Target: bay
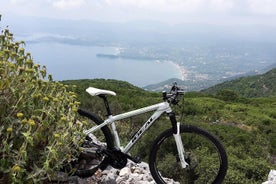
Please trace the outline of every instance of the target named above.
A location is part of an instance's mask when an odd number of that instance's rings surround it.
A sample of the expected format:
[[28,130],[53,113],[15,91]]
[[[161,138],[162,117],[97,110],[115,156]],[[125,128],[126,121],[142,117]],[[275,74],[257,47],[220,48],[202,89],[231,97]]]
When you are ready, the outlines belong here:
[[41,42],[37,43],[27,43],[26,50],[32,54],[35,63],[38,63],[47,67],[47,72],[53,75],[54,80],[92,79],[98,78],[109,79],[113,79],[126,81],[139,87],[142,87],[147,85],[157,83],[172,78],[181,78],[181,73],[178,66],[171,61],[162,61],[138,59],[117,58],[101,57],[97,57],[98,54],[115,54],[118,52],[118,48],[114,47],[104,47],[92,46],[74,45],[51,42]]

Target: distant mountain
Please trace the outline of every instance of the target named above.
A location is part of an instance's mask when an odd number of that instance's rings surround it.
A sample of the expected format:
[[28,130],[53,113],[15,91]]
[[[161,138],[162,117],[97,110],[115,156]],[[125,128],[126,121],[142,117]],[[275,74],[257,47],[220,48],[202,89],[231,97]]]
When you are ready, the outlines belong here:
[[263,74],[269,71],[273,68],[276,68],[276,63],[272,64],[266,67],[259,70],[251,71],[248,72],[240,75],[236,75],[232,77],[230,77],[223,81],[227,81],[236,79],[241,77],[245,77],[258,75]]
[[178,86],[179,86],[185,91],[198,91],[209,87],[218,83],[219,83],[219,81],[203,80],[182,80],[177,78],[174,78],[155,84],[148,85],[142,88],[149,91],[166,91],[170,90],[171,86],[174,82],[177,82]]
[[271,65],[267,67],[266,67],[259,71],[261,75],[262,74],[265,73],[271,70],[272,69],[276,68],[276,63],[275,63]]
[[165,81],[155,84],[148,85],[142,88],[149,91],[168,91],[170,89],[170,85],[174,83],[172,82],[177,82],[179,84],[183,82],[182,80],[175,78],[171,78],[173,79],[169,79]]
[[211,89],[214,85],[218,86],[222,83],[227,83],[227,81],[230,81],[235,80],[241,78],[247,78],[247,77],[259,75],[264,74],[269,71],[273,68],[276,68],[276,63],[273,64],[268,66],[262,69],[248,72],[243,74],[237,75],[223,79],[219,80],[195,80],[197,79],[189,80],[183,80],[176,78],[169,79],[165,81],[159,82],[161,83],[151,84],[143,87],[143,89],[150,91],[168,91],[173,83],[173,82],[177,82],[180,87],[184,90],[187,91],[205,91],[206,88]]
[[234,80],[224,82],[204,90],[201,91],[208,94],[215,94],[219,91],[224,89],[228,89],[232,90],[240,95],[244,97],[261,97],[276,96],[276,68],[273,69],[263,74],[259,75],[244,77],[239,78]]
[[[134,21],[122,23],[103,22],[88,20],[52,19],[54,18],[32,17],[22,17],[18,20],[17,17],[8,16],[3,19],[3,25],[8,25],[15,35],[23,37],[25,41],[39,42],[47,40],[79,45],[111,45],[116,44],[125,45],[150,44],[152,45],[162,43],[167,45],[173,43],[173,45],[183,43],[189,43],[189,44],[201,42],[230,42],[236,41],[265,42],[276,42],[276,28],[272,26],[247,25],[233,26],[226,26],[210,24],[192,24],[188,23],[182,24],[175,24],[171,25],[156,21]],[[29,40],[25,40],[27,36]]]

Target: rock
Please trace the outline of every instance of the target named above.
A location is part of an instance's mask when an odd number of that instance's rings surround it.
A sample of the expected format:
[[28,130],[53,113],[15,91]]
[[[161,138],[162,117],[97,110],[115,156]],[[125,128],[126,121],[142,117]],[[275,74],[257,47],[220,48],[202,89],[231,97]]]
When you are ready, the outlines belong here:
[[[77,180],[73,180],[68,183],[73,184],[89,184],[93,183],[104,184],[155,184],[155,182],[150,173],[149,167],[147,163],[143,162],[142,162],[138,164],[134,163],[135,162],[128,161],[127,165],[123,168],[120,170],[114,168],[110,166],[109,166],[104,170],[99,170],[92,176],[88,178],[77,178]],[[85,159],[80,163],[79,164],[85,168],[86,168],[90,165],[94,165],[94,160],[90,159],[87,163]],[[102,144],[95,138],[95,136],[89,134],[92,140],[98,144]],[[174,182],[172,179],[168,179],[165,181],[169,184],[174,184],[178,182]]]
[[263,184],[276,184],[276,170],[271,170],[268,176],[268,180],[267,181],[262,183]]
[[[103,171],[99,170],[92,176],[87,178],[80,178],[76,176],[74,176],[68,177],[63,174],[65,173],[58,173],[57,175],[60,180],[61,181],[65,182],[66,179],[68,184],[74,184],[154,184],[156,183],[152,177],[150,173],[148,164],[144,162],[137,164],[134,163],[129,161],[126,166],[120,170],[109,166],[104,170]],[[171,184],[176,184],[179,182],[174,182],[173,179],[166,179],[166,183]],[[276,184],[276,183],[262,183],[265,184]]]
[[131,172],[130,168],[126,167],[122,169],[121,170],[119,174],[119,176],[125,176],[130,174]]

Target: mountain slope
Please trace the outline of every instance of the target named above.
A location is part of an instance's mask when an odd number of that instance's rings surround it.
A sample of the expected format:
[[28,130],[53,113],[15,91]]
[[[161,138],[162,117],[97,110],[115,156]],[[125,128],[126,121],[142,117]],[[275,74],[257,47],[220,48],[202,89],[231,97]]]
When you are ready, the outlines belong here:
[[174,78],[155,84],[148,85],[142,88],[149,91],[158,91],[156,92],[165,91],[169,91],[173,82],[177,82],[178,86],[180,86],[183,90],[188,91],[198,91],[214,85],[218,83],[217,81],[205,80],[200,80],[196,81],[192,80],[183,80],[175,78]]
[[234,80],[224,82],[204,90],[201,91],[208,94],[214,94],[221,90],[225,89],[229,89],[232,90],[240,95],[244,97],[262,97],[275,96],[276,94],[276,68],[274,68],[266,73],[259,75],[246,77],[242,77]]

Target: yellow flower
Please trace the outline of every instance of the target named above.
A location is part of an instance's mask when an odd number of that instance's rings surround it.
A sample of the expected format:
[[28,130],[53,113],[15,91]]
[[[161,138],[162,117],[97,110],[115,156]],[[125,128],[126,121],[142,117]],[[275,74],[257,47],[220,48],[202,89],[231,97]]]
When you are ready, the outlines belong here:
[[44,97],[43,99],[46,103],[47,101],[48,103],[49,99],[48,97]]
[[26,124],[28,122],[26,118],[21,121],[22,124]]
[[13,128],[9,127],[8,129],[7,127],[7,132],[12,132],[13,130]]
[[26,69],[26,72],[29,73],[34,73],[36,71],[33,69]]
[[24,48],[20,48],[19,50],[20,52],[24,52]]
[[30,124],[28,125],[34,126],[35,125],[35,121],[33,119],[29,119],[28,123]]
[[60,100],[58,98],[54,98],[53,100],[54,102],[58,102]]
[[56,133],[54,135],[55,138],[59,138],[60,136],[60,134]]
[[13,166],[12,169],[13,172],[19,172],[21,170],[20,166],[18,166],[17,164]]
[[40,72],[43,78],[46,76],[46,71],[47,70],[43,69],[41,70],[40,71]]
[[82,104],[80,102],[76,101],[75,100],[74,104],[78,105]]
[[18,67],[19,72],[22,72],[26,69],[24,67]]
[[34,67],[36,69],[37,69],[41,66],[39,64],[35,64]]
[[25,115],[22,113],[17,113],[17,117],[20,118],[21,118]]
[[10,63],[9,66],[10,68],[14,69],[15,67],[14,63]]
[[67,121],[66,117],[62,116],[64,117],[61,117],[61,121],[66,122]]
[[26,64],[33,64],[33,61],[30,59],[29,58],[26,62]]

